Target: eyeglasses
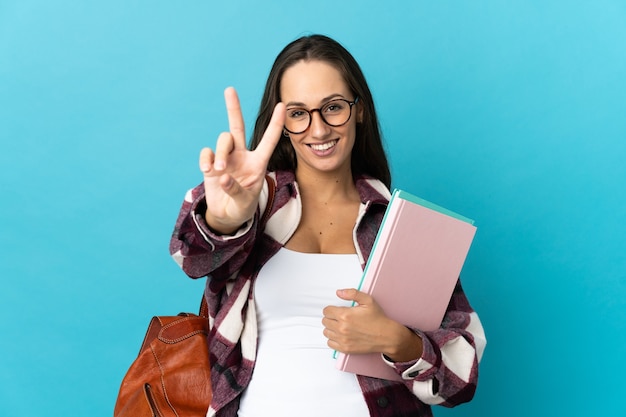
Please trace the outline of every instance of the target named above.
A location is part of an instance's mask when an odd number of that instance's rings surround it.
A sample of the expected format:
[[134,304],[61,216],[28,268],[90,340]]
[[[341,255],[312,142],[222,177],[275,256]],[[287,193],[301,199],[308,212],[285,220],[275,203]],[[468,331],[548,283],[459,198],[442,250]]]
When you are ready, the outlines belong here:
[[299,134],[304,132],[310,127],[313,113],[318,112],[322,120],[328,125],[332,127],[339,127],[347,123],[351,117],[352,107],[359,101],[357,96],[354,101],[350,101],[343,99],[337,99],[329,101],[320,108],[308,110],[304,108],[288,108],[285,123],[285,130],[293,134]]

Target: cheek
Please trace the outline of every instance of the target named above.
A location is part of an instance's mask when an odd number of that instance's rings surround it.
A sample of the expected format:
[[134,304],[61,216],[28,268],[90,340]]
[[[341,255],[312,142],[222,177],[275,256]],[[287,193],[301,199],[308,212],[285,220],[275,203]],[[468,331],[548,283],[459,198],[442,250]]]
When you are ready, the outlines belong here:
[[347,139],[353,143],[355,142],[357,133],[357,127],[356,123],[351,123],[348,127],[347,125],[346,135]]
[[301,143],[300,137],[303,135],[299,135],[289,134],[289,137],[284,139],[286,142],[285,146],[289,147],[290,148],[292,152],[297,152],[298,147]]

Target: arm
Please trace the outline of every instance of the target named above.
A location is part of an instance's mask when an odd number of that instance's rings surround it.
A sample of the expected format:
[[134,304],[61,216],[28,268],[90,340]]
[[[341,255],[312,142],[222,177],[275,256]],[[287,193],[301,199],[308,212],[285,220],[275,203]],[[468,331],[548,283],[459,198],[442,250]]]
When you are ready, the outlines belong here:
[[450,407],[469,401],[473,398],[477,383],[478,373],[478,364],[482,356],[486,343],[484,330],[476,312],[471,308],[459,281],[455,289],[440,328],[434,331],[424,332],[414,329],[415,334],[421,337],[423,350],[419,359],[412,361],[395,363],[388,361],[402,376],[407,386],[422,402]]
[[206,205],[204,184],[202,184],[187,192],[178,216],[171,239],[169,249],[172,256],[186,274],[193,278],[199,278],[210,274],[215,279],[225,279],[240,268],[254,242],[258,215],[246,223],[232,235],[222,235],[213,231],[205,221]]
[[441,326],[436,331],[424,332],[417,329],[410,329],[388,318],[372,297],[355,289],[339,290],[337,294],[341,299],[354,301],[358,304],[353,307],[340,307],[330,306],[324,309],[324,334],[328,339],[329,347],[345,353],[367,353],[380,352],[389,366],[394,367],[410,391],[423,402],[429,404],[439,404],[450,407],[471,400],[476,387],[478,372],[478,364],[486,343],[483,329],[477,315],[471,308],[458,281]]
[[234,89],[228,88],[224,92],[230,131],[219,135],[215,150],[206,147],[200,152],[199,165],[204,177],[202,184],[187,193],[178,217],[170,245],[170,253],[188,275],[195,278],[210,274],[212,278],[225,279],[240,268],[246,256],[234,257],[236,253],[248,254],[251,249],[255,230],[259,198],[264,181],[268,161],[281,135],[285,114],[284,106],[281,102],[276,106],[269,124],[258,146],[253,152],[246,149],[245,130],[239,100]]

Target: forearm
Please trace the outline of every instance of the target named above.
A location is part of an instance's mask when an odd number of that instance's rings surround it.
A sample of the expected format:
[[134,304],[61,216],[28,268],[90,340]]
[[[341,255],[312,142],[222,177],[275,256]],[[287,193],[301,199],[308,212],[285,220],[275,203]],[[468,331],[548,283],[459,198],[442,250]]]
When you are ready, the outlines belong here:
[[204,198],[204,190],[201,185],[188,192],[182,205],[170,242],[170,253],[174,259],[190,277],[197,278],[211,274],[213,278],[227,277],[239,268],[246,256],[236,256],[237,254],[251,249],[254,233],[255,222],[252,220],[247,223],[233,235],[223,236],[212,230],[205,221],[206,204]]

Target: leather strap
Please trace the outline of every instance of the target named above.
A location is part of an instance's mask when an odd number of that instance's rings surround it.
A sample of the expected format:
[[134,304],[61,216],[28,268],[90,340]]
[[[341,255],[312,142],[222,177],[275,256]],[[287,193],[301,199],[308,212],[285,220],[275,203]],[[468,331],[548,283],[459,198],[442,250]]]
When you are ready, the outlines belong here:
[[269,175],[266,175],[266,181],[268,185],[268,199],[260,224],[263,229],[267,223],[273,207],[275,193],[276,189],[276,185],[273,180]]

